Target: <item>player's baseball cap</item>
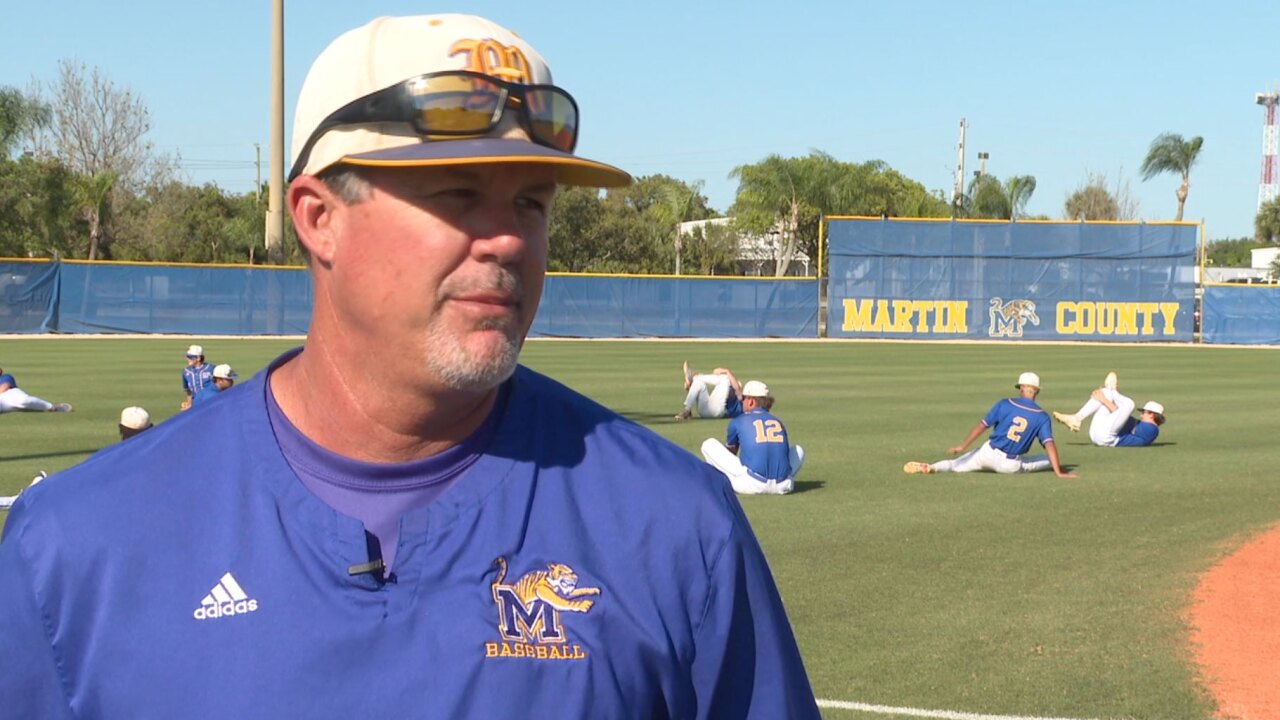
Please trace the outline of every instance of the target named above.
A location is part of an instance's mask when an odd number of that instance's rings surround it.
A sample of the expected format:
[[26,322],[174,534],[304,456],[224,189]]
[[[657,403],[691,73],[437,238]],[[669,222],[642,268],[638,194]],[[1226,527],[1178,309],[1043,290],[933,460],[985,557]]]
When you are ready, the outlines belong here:
[[1031,372],[1024,372],[1019,377],[1015,387],[1019,387],[1023,385],[1029,385],[1038,389],[1041,388],[1040,379],[1037,373]]
[[134,430],[142,430],[151,427],[151,421],[149,413],[143,408],[134,406],[124,408],[121,412],[119,424],[120,426]]
[[185,354],[188,357],[196,357],[203,356],[204,352],[203,347],[199,345],[194,344],[190,345]]
[[215,367],[213,371],[213,377],[220,379],[233,379],[238,378],[238,375],[229,364],[220,364]]
[[[515,33],[484,18],[460,13],[380,18],[337,37],[314,61],[298,97],[291,141],[293,161],[290,180],[301,174],[314,175],[336,164],[385,167],[436,166],[499,163],[530,163],[555,166],[561,184],[611,188],[630,184],[631,176],[618,168],[573,155],[579,121],[576,103],[564,90],[553,87],[549,65],[535,49]],[[496,135],[499,119],[518,112],[523,130]]]
[[1164,407],[1161,403],[1154,401],[1148,401],[1142,408],[1143,411],[1151,412],[1163,418],[1165,411]]
[[760,381],[752,380],[744,384],[742,388],[742,393],[744,397],[756,397],[761,398],[769,396],[769,390],[766,384]]

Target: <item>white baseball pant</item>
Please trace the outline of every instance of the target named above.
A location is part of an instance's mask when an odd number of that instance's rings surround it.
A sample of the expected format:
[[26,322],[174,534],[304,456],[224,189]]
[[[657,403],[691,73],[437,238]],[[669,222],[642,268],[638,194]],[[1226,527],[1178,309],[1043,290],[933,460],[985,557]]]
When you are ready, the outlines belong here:
[[728,478],[735,492],[739,494],[750,495],[766,494],[773,495],[788,494],[794,490],[794,477],[799,473],[804,461],[804,452],[802,446],[792,445],[790,449],[790,474],[785,480],[773,480],[762,478],[744,465],[739,458],[717,439],[709,438],[702,445],[701,450],[705,460]]
[[0,393],[0,413],[20,411],[48,411],[53,408],[53,404],[37,397],[32,396],[18,388],[12,388]]
[[940,461],[930,464],[933,472],[969,472],[986,470],[1004,474],[1035,472],[1050,468],[1052,464],[1046,455],[1032,457],[1020,456],[1010,458],[1006,453],[991,446],[989,440],[978,448],[961,455],[954,459]]
[[1113,412],[1099,401],[1091,397],[1075,414],[1080,419],[1093,415],[1089,431],[1091,441],[1096,445],[1107,447],[1114,447],[1120,439],[1118,434],[1130,417],[1136,405],[1134,400],[1114,390],[1103,388],[1102,392],[1118,408]]
[[691,412],[696,409],[699,416],[703,418],[717,418],[725,416],[725,408],[732,386],[728,376],[717,374],[697,374],[692,377],[691,384],[684,402],[684,409]]

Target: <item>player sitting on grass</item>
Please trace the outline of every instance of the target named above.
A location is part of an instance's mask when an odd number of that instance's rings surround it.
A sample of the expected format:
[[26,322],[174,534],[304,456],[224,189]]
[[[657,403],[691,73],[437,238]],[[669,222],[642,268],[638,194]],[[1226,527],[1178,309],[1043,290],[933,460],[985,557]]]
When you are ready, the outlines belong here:
[[[969,472],[983,470],[1005,473],[1033,472],[1052,468],[1057,476],[1066,478],[1077,477],[1072,473],[1066,472],[1061,466],[1048,414],[1035,403],[1040,390],[1040,378],[1035,372],[1023,372],[1015,386],[1019,391],[1019,396],[1000,400],[972,429],[963,443],[949,449],[948,454],[966,453],[953,460],[942,460],[931,464],[920,462],[909,462],[904,465],[904,472],[911,474],[943,472]],[[993,428],[989,440],[972,452],[964,452],[987,428]],[[1047,456],[1023,458],[1037,438],[1046,451]]]
[[0,413],[24,411],[29,412],[70,412],[73,408],[69,403],[52,403],[28,394],[19,388],[13,375],[6,373],[0,366]]
[[1151,445],[1159,435],[1160,427],[1165,421],[1164,408],[1161,403],[1150,401],[1143,406],[1141,416],[1136,418],[1131,415],[1136,405],[1134,400],[1120,393],[1117,388],[1118,378],[1116,372],[1109,372],[1105,379],[1103,386],[1092,391],[1090,398],[1075,414],[1053,413],[1053,417],[1067,426],[1073,432],[1079,432],[1084,418],[1092,415],[1093,419],[1090,425],[1090,439],[1096,445],[1107,447],[1142,447]]
[[708,438],[700,448],[706,461],[727,476],[735,492],[742,494],[788,494],[794,489],[794,477],[800,470],[804,460],[803,447],[790,445],[788,433],[781,420],[771,413],[774,400],[764,382],[752,380],[744,384],[742,391],[743,414],[730,421],[727,431],[727,441],[724,445],[714,438]]
[[726,368],[715,368],[712,374],[697,374],[686,361],[683,365],[684,386],[686,395],[682,411],[675,416],[675,420],[686,420],[691,418],[695,407],[700,418],[733,418],[742,414],[743,408],[740,398],[742,394],[742,386],[734,374]]

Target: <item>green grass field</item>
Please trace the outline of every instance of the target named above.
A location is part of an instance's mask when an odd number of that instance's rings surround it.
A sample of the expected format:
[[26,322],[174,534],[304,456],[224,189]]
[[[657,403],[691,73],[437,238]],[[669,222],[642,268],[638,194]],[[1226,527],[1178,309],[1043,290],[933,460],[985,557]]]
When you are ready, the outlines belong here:
[[[723,421],[672,421],[681,399],[680,360],[698,367],[731,366],[742,379],[765,379],[779,400],[775,409],[808,455],[797,492],[789,497],[744,498],[743,504],[769,556],[819,699],[928,710],[934,714],[881,713],[827,706],[827,718],[978,717],[984,715],[1075,718],[1209,719],[1214,708],[1196,679],[1185,616],[1196,576],[1257,532],[1280,520],[1279,450],[1271,434],[1280,423],[1273,372],[1277,351],[1240,348],[842,342],[534,342],[525,349],[524,361],[694,451],[706,436],[722,436]],[[160,421],[177,413],[185,339],[53,339],[0,340],[0,361],[32,395],[76,404],[74,414],[14,413],[0,416],[0,494],[16,493],[36,471],[67,468],[113,440],[119,408],[140,403]],[[1167,406],[1169,421],[1152,449],[1103,449],[1055,424],[1063,461],[1081,477],[1062,481],[1049,473],[1015,476],[989,474],[906,476],[904,461],[941,459],[999,397],[1011,395],[1018,372],[1035,369],[1044,380],[1043,407],[1074,412],[1109,369],[1119,371],[1121,389],[1139,402],[1156,398]],[[203,339],[210,360],[231,363],[247,378],[292,341]]]

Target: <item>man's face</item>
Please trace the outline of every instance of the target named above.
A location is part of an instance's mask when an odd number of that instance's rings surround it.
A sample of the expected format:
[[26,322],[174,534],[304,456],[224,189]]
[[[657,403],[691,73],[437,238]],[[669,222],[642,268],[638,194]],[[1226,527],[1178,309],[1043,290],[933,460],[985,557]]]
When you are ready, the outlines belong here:
[[225,391],[234,385],[234,380],[223,378],[214,378],[214,383],[219,391]]
[[189,366],[195,366],[201,362],[201,357],[197,355],[187,355],[186,357]]
[[406,383],[472,391],[491,388],[510,376],[540,300],[546,264],[549,210],[555,193],[555,171],[542,165],[493,164],[461,167],[374,169],[365,173],[373,185],[370,198],[345,207],[336,217],[342,223],[330,268],[330,304],[346,334],[344,341],[361,343],[382,367],[399,374]]

